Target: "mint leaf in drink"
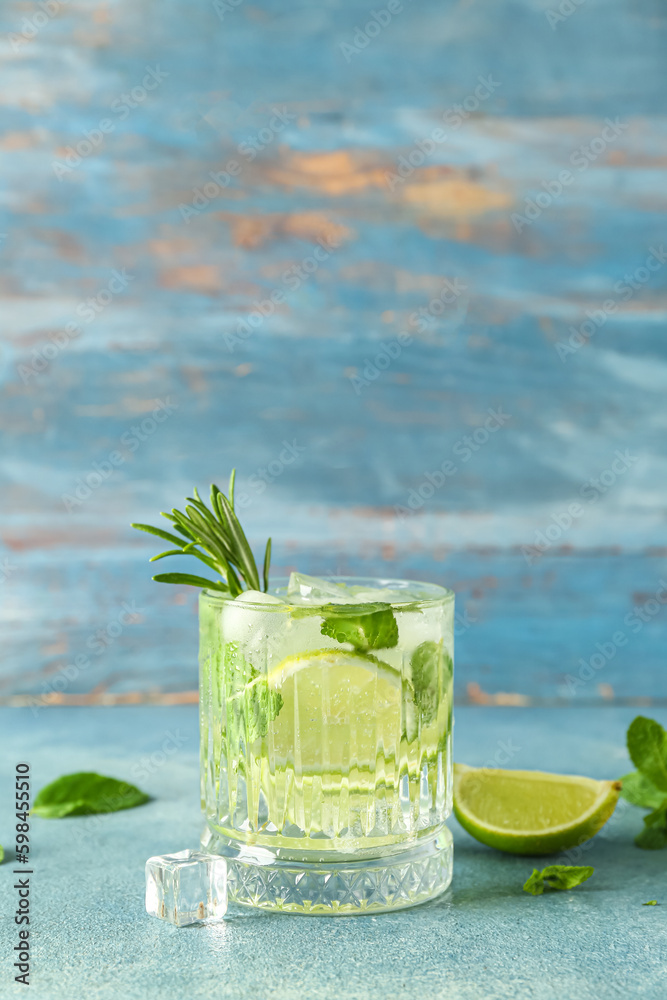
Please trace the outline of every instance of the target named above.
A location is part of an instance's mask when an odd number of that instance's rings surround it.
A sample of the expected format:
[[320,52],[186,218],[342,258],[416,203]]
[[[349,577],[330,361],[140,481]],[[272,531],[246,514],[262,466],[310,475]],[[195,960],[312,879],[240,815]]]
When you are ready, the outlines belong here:
[[4,858],[4,850],[1,844],[0,847],[0,864],[3,862]]
[[523,890],[533,895],[543,894],[545,890],[567,890],[575,888],[591,877],[594,871],[594,867],[584,866],[551,865],[546,867],[541,871],[535,869],[524,885]]
[[621,796],[634,805],[642,808],[655,809],[665,800],[665,793],[659,789],[644,775],[639,770],[624,776],[620,780],[622,784]]
[[663,791],[667,791],[667,733],[657,721],[638,715],[628,727],[627,738],[627,745],[629,754],[636,768],[655,786]]
[[653,906],[658,905],[658,904],[657,900],[652,900],[646,902],[641,905],[646,906]]
[[424,723],[428,724],[433,721],[436,715],[440,698],[439,694],[441,683],[440,678],[445,671],[450,678],[454,669],[451,658],[442,648],[442,642],[425,641],[416,648],[411,658],[411,679],[417,705]]
[[237,643],[230,642],[225,645],[224,664],[224,678],[227,708],[227,734],[231,745],[237,746],[241,743],[251,743],[268,735],[268,723],[279,714],[283,701],[281,693],[269,690],[268,681],[247,661],[240,651]]
[[253,742],[257,739],[262,739],[268,735],[268,723],[279,714],[283,704],[283,698],[279,692],[271,691],[266,678],[257,678],[250,685],[246,694],[246,729],[249,742]]
[[636,846],[648,850],[659,850],[667,847],[667,797],[665,797],[659,806],[650,813],[644,817],[645,828],[635,838]]
[[150,797],[131,784],[117,779],[100,775],[94,772],[80,772],[62,776],[41,789],[35,800],[32,813],[45,818],[56,818],[103,813],[110,813],[139,806],[149,801]]
[[246,659],[240,651],[239,644],[235,642],[228,642],[225,646],[223,667],[226,696],[229,699],[244,693],[246,687],[258,673]]
[[351,643],[357,651],[365,653],[373,649],[393,648],[398,644],[398,627],[390,604],[382,603],[368,604],[326,604],[316,610],[324,619],[321,628],[322,634],[341,642]]

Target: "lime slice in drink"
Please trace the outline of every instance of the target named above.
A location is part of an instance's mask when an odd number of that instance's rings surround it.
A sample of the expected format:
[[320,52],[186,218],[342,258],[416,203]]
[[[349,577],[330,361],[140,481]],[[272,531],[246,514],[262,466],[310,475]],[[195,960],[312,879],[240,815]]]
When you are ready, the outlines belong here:
[[461,825],[476,839],[487,845],[509,853],[534,855],[554,853],[582,843],[595,835],[614,812],[621,786],[619,781],[598,781],[585,777],[553,774],[537,771],[518,771],[472,767],[454,764],[454,812]]
[[302,775],[340,775],[363,771],[370,775],[375,769],[378,754],[383,748],[391,748],[392,756],[401,740],[402,681],[399,673],[386,663],[358,653],[333,650],[319,650],[288,657],[270,672],[268,678],[269,687],[282,697],[280,713],[272,720],[270,748],[277,769],[288,767]]

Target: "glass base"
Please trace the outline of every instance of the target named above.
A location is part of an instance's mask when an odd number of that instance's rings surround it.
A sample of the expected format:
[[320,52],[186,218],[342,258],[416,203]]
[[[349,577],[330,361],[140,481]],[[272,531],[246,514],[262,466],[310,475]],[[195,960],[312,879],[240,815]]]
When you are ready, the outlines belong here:
[[447,889],[452,879],[453,849],[452,835],[445,825],[433,837],[425,838],[403,850],[372,859],[306,863],[281,859],[267,849],[249,846],[219,836],[206,828],[202,838],[202,846],[206,851],[223,856],[227,861],[227,885],[229,902],[265,910],[310,915],[348,915],[383,912],[407,908],[434,899]]

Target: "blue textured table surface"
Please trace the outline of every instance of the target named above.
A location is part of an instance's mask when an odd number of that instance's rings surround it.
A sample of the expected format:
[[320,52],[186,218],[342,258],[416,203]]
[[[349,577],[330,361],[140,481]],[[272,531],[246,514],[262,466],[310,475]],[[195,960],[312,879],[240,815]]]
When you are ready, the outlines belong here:
[[[267,915],[242,917],[216,927],[176,929],[144,914],[143,865],[148,856],[197,845],[199,829],[196,708],[182,706],[93,709],[0,710],[3,753],[0,792],[3,804],[11,801],[14,762],[29,759],[36,788],[61,773],[85,768],[135,780],[155,798],[145,807],[106,816],[49,821],[33,818],[33,953],[31,996],[34,1000],[168,1000],[228,998],[232,1000],[339,1000],[391,1000],[421,996],[457,1000],[597,1000],[601,997],[664,999],[667,944],[665,859],[662,853],[639,851],[631,839],[641,825],[641,812],[623,803],[599,836],[581,848],[580,862],[597,868],[591,880],[577,890],[531,898],[521,888],[534,860],[507,856],[478,845],[452,820],[455,837],[454,883],[446,895],[432,904],[395,914],[350,918],[313,918]],[[493,762],[500,750],[511,753],[511,767],[543,767],[611,779],[629,770],[623,734],[634,713],[627,709],[534,709],[460,708],[456,714],[456,758],[477,765]],[[2,997],[24,996],[23,987],[10,983],[15,929],[10,917],[12,864],[0,866],[2,893],[1,953]],[[12,830],[4,807],[0,840],[8,845]],[[170,737],[180,749],[167,755],[161,749]],[[657,898],[662,905],[644,908],[641,903]]]

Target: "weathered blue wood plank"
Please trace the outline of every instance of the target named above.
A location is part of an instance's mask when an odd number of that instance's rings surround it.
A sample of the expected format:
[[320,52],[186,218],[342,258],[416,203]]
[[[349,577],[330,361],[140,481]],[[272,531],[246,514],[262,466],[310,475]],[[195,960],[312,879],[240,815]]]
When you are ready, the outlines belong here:
[[[458,700],[523,704],[542,699],[584,703],[643,698],[649,701],[667,698],[664,671],[664,654],[667,626],[667,555],[597,553],[548,555],[529,568],[520,552],[441,548],[404,550],[360,540],[356,549],[342,544],[313,551],[279,542],[274,562],[277,573],[296,568],[316,573],[403,575],[453,586],[457,593],[456,692]],[[11,594],[5,605],[5,650],[0,677],[0,695],[5,699],[14,691],[41,697],[70,696],[96,691],[100,696],[195,690],[197,683],[197,627],[195,591],[153,584],[146,558],[153,549],[126,545],[103,561],[74,562],[63,570],[58,549],[50,566],[37,558],[28,559],[16,573]],[[35,603],[31,574],[39,572],[45,599]],[[78,668],[77,657],[86,658]]]
[[[45,22],[17,2],[1,10],[7,55],[0,77],[4,99],[0,216],[4,342],[0,362],[3,450],[0,572],[6,656],[0,667],[5,693],[39,691],[128,600],[151,610],[67,689],[178,690],[194,686],[191,597],[151,590],[142,542],[130,539],[129,520],[147,520],[237,464],[252,539],[275,536],[277,566],[444,578],[479,610],[480,622],[459,640],[459,697],[504,692],[529,697],[665,697],[662,609],[581,691],[564,680],[622,625],[637,592],[651,599],[665,574],[665,425],[667,278],[663,246],[666,219],[665,18],[657,2],[629,12],[614,0],[590,0],[550,27],[547,3],[409,4],[365,47],[347,51],[371,15],[363,0],[333,6],[242,3],[228,10],[170,0],[158,6],[66,4]],[[170,601],[185,600],[179,624]]]

